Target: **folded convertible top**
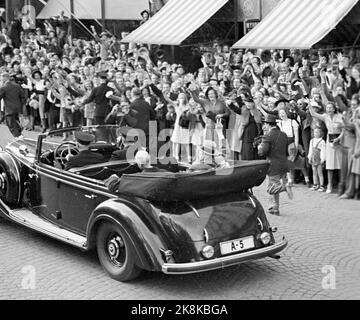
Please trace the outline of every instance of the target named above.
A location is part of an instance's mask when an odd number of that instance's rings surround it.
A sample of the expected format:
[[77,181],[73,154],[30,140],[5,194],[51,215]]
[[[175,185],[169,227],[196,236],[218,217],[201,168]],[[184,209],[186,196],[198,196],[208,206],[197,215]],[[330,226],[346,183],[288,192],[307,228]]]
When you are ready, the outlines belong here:
[[187,201],[196,200],[233,193],[240,192],[262,184],[268,171],[269,165],[269,161],[253,161],[249,162],[243,162],[229,169],[208,170],[206,171],[186,173],[173,173],[169,172],[143,173],[127,175],[122,175],[118,190],[121,195],[134,196],[152,201],[159,202]]

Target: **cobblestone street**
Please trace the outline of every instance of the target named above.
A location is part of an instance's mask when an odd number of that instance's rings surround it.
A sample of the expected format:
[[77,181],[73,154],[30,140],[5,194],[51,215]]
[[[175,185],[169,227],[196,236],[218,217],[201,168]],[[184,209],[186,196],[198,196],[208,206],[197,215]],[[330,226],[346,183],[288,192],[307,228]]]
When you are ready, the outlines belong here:
[[[198,274],[182,276],[167,276],[160,273],[145,273],[138,279],[130,283],[120,283],[109,278],[101,268],[95,252],[87,253],[44,236],[7,221],[0,220],[0,299],[143,299],[147,300],[156,299],[211,299],[360,299],[360,201],[348,200],[338,200],[336,194],[329,195],[310,191],[302,185],[297,185],[294,191],[294,200],[290,202],[284,194],[281,198],[282,206],[281,211],[282,217],[268,216],[270,223],[278,228],[277,237],[285,235],[289,242],[288,247],[282,252],[280,261],[269,258],[224,269]],[[24,289],[23,281],[28,270],[35,270],[35,288]],[[328,289],[322,285],[332,266],[335,271],[336,288]],[[267,197],[265,185],[253,190],[265,208],[267,207]],[[1,135],[0,144],[4,145],[9,138],[7,128],[0,126]]]

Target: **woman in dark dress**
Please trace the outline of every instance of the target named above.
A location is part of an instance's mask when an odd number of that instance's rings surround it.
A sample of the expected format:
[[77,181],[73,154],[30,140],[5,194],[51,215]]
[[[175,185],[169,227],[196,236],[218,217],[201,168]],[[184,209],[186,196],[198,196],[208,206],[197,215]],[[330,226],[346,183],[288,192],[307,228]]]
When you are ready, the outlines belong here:
[[253,160],[257,160],[258,156],[257,149],[253,147],[253,144],[255,139],[259,134],[260,133],[258,124],[255,120],[255,116],[251,113],[250,109],[249,121],[245,128],[244,129],[242,140],[243,141],[241,154],[242,156],[242,160],[246,160],[248,161]]

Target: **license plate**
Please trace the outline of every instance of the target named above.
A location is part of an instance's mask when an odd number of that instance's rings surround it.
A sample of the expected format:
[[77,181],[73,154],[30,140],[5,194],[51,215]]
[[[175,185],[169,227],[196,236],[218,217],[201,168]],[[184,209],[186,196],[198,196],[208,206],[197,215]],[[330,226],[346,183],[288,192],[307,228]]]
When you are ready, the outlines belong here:
[[243,238],[220,243],[220,250],[222,255],[225,255],[242,251],[254,248],[255,246],[254,242],[254,238],[251,236],[249,237]]

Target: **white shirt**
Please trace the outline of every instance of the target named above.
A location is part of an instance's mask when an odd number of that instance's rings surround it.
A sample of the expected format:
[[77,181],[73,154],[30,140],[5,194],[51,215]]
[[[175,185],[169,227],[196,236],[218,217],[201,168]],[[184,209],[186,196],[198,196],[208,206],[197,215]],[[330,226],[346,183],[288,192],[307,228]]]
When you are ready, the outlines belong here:
[[281,130],[283,132],[290,138],[294,138],[295,137],[295,133],[298,129],[299,127],[298,122],[292,119],[288,119],[286,120],[280,120],[279,123],[278,123]]
[[45,82],[44,80],[41,80],[37,81],[34,83],[35,87],[36,90],[40,91],[44,91],[45,89]]

